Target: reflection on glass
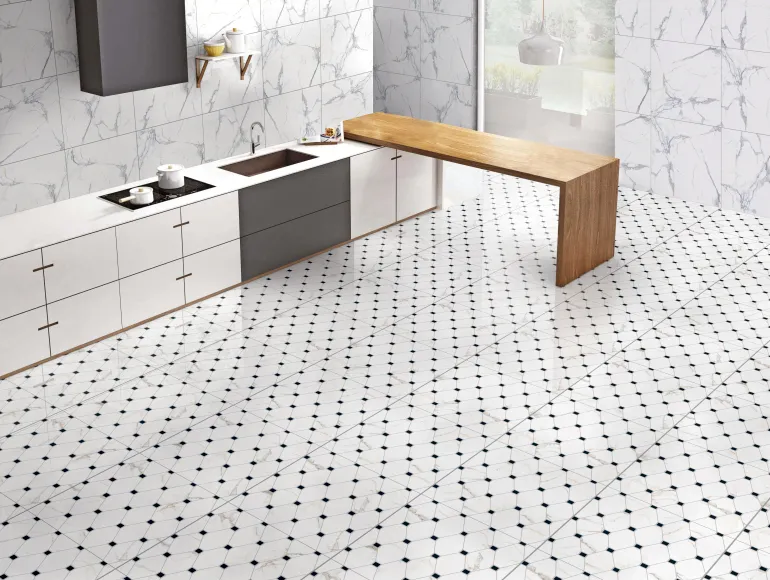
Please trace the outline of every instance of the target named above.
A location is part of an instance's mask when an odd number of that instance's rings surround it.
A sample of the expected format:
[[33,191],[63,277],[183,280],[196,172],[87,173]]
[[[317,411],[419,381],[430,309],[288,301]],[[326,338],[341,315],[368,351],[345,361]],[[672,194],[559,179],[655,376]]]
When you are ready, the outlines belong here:
[[486,0],[484,41],[485,45],[485,111],[484,128],[489,132],[609,155],[614,155],[614,0],[547,0],[545,28],[549,34],[564,41],[564,54],[561,66],[541,67],[522,64],[519,59],[518,45],[523,40],[536,34],[542,27],[542,0]]

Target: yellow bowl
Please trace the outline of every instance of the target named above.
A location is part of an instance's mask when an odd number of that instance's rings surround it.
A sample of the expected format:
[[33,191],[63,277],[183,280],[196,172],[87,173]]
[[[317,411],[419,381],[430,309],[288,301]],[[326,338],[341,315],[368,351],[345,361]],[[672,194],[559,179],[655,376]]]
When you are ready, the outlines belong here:
[[222,55],[226,45],[222,44],[220,45],[204,45],[205,50],[208,55],[214,57]]

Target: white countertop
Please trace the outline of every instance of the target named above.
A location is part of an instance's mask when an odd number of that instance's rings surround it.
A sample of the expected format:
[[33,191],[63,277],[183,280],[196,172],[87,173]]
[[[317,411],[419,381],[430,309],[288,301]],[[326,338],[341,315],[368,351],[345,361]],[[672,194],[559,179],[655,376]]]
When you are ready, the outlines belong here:
[[[94,232],[112,227],[271,180],[379,148],[374,146],[354,141],[346,141],[337,145],[317,146],[304,146],[288,143],[260,150],[256,155],[242,155],[186,169],[185,176],[213,185],[211,189],[133,211],[116,205],[100,198],[104,194],[120,191],[156,181],[154,177],[126,184],[0,218],[0,260]],[[317,156],[315,159],[250,177],[246,177],[220,169],[224,165],[281,150],[286,148]]]

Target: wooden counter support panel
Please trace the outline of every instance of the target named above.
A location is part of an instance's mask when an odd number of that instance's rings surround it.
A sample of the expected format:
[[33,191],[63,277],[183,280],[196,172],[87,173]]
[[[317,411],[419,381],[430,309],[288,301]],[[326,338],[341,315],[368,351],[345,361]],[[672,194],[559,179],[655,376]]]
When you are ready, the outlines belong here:
[[387,147],[560,187],[559,233],[556,280],[557,285],[564,286],[614,256],[615,226],[619,164],[618,159],[531,142],[428,121],[384,113],[374,113],[343,122],[346,138]]

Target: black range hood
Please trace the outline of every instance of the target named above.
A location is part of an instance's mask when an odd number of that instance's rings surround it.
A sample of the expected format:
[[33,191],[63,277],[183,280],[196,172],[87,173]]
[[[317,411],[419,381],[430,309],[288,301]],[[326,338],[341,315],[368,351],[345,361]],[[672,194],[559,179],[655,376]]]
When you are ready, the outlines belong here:
[[79,53],[81,90],[88,93],[104,96],[186,82],[188,78],[185,13],[185,0],[75,0],[78,48]]

